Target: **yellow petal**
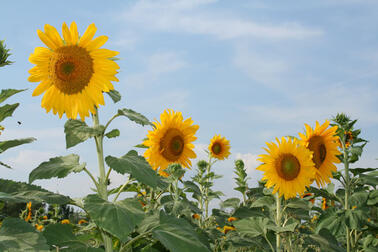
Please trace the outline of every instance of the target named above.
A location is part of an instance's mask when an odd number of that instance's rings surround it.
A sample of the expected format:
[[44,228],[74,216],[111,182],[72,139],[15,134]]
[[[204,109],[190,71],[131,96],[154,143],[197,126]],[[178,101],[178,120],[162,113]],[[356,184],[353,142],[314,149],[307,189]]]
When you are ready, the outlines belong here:
[[61,37],[55,27],[52,26],[48,24],[47,23],[44,27],[45,29],[45,33],[56,46],[59,47],[63,46],[63,42]]
[[95,25],[96,24],[93,24],[89,25],[84,34],[80,39],[79,44],[79,46],[84,47],[90,42],[95,34],[97,29]]
[[101,36],[100,36],[89,42],[87,46],[86,47],[88,51],[91,51],[95,49],[98,49],[105,44],[108,39],[108,37],[103,35]]
[[39,37],[44,44],[50,48],[54,50],[54,49],[58,48],[57,47],[50,39],[47,35],[40,30],[37,30],[37,33]]
[[32,96],[38,96],[44,92],[51,86],[51,82],[49,80],[45,80],[43,81],[38,85],[34,91],[33,90]]
[[66,45],[72,45],[72,41],[71,34],[68,27],[66,23],[64,22],[62,26],[62,29],[63,37],[66,43]]
[[79,35],[78,33],[77,26],[75,22],[72,22],[70,26],[70,30],[72,41],[73,44],[77,44]]

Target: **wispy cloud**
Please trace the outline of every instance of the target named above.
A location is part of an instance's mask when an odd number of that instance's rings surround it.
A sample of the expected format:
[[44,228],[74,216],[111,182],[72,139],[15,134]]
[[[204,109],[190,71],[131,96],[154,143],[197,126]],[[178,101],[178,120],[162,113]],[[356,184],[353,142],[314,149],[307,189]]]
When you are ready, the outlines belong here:
[[276,24],[255,22],[251,19],[244,19],[236,16],[226,15],[225,13],[216,11],[208,12],[203,11],[201,7],[214,3],[215,1],[176,1],[169,0],[165,1],[139,1],[130,8],[125,11],[122,15],[123,20],[132,23],[137,24],[146,29],[159,31],[208,35],[214,36],[219,39],[236,39],[246,37],[273,39],[303,39],[311,37],[321,36],[324,32],[317,28],[309,28],[294,22],[287,22]]

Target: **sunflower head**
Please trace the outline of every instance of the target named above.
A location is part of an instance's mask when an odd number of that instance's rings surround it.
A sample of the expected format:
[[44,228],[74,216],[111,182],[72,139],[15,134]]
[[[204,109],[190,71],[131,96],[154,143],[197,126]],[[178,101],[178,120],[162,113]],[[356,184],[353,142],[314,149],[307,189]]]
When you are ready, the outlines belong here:
[[221,137],[221,135],[215,135],[211,140],[210,144],[208,147],[208,149],[212,157],[216,158],[220,160],[224,160],[226,158],[230,155],[230,142],[225,137]]
[[279,197],[283,195],[286,199],[294,197],[298,194],[303,194],[307,186],[309,186],[315,174],[314,164],[312,160],[312,153],[306,148],[298,143],[297,139],[287,139],[283,137],[280,142],[278,138],[276,143],[267,143],[268,149],[264,149],[268,152],[265,154],[259,155],[259,161],[263,162],[263,164],[256,168],[264,172],[263,178],[266,182],[265,186],[269,188],[273,186],[274,188],[273,193],[279,192]]
[[34,91],[32,96],[37,96],[44,93],[42,100],[41,105],[48,113],[51,109],[54,114],[58,113],[61,118],[64,113],[68,118],[75,119],[79,115],[83,121],[90,113],[96,113],[95,108],[104,104],[103,92],[108,92],[114,89],[111,81],[119,81],[115,76],[119,67],[111,58],[117,55],[118,52],[99,48],[104,45],[108,38],[104,35],[93,39],[97,29],[94,24],[91,24],[80,38],[77,29],[76,23],[72,22],[69,28],[64,22],[62,30],[63,39],[53,26],[46,24],[43,32],[40,30],[36,31],[41,40],[48,48],[44,47],[36,47],[34,52],[29,56],[29,61],[37,66],[29,70],[30,75],[28,79],[31,82],[40,82]]
[[332,178],[332,172],[336,172],[337,169],[334,163],[338,163],[340,162],[337,156],[341,154],[338,150],[338,136],[336,136],[337,126],[329,128],[328,127],[330,123],[328,120],[323,124],[321,125],[317,122],[314,130],[309,125],[305,124],[306,130],[306,134],[298,133],[301,139],[301,143],[311,151],[313,152],[313,161],[315,165],[316,170],[316,174],[315,179],[318,186],[324,186],[325,184],[330,182],[330,178]]
[[159,174],[163,176],[170,175],[163,171],[168,167],[169,164],[176,163],[188,168],[192,165],[190,159],[197,157],[193,150],[194,146],[192,142],[196,139],[195,134],[199,127],[198,125],[193,125],[193,122],[191,118],[184,120],[181,112],[177,112],[168,109],[163,112],[160,117],[160,121],[153,122],[154,126],[154,130],[148,132],[147,138],[143,143],[148,148],[144,154],[145,157],[155,171],[159,169]]

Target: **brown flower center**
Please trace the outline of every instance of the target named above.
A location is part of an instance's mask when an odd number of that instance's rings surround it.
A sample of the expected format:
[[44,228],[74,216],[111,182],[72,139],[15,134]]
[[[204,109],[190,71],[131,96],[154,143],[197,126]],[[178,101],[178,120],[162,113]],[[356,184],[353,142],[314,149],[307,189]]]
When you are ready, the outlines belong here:
[[211,148],[212,151],[215,155],[219,155],[222,151],[222,147],[220,143],[217,142],[213,144]]
[[161,138],[160,143],[160,151],[163,156],[164,157],[168,160],[172,162],[177,161],[180,157],[184,149],[185,142],[182,134],[179,130],[175,129],[168,129],[164,136]]
[[309,149],[312,151],[313,151],[313,161],[314,163],[316,168],[319,169],[323,163],[326,158],[327,152],[326,147],[321,136],[314,136],[310,138],[308,148]]
[[276,166],[276,170],[279,176],[284,179],[288,181],[295,179],[298,175],[300,171],[300,164],[298,160],[294,155],[290,154],[283,154],[277,159]]
[[52,56],[50,64],[50,78],[52,82],[62,93],[67,94],[73,94],[81,92],[89,83],[92,76],[94,72],[93,69],[93,60],[87,51],[87,50],[81,47],[75,45],[73,46],[67,46],[61,47],[54,51],[54,56]]

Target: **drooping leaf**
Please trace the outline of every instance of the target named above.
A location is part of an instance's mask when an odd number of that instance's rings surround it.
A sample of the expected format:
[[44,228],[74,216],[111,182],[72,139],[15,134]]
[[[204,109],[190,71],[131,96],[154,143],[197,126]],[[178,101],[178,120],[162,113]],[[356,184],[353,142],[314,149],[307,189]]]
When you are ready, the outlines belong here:
[[102,252],[105,250],[98,248],[93,248],[89,247],[84,243],[77,238],[73,233],[73,229],[71,225],[67,225],[58,223],[52,224],[47,225],[43,232],[43,234],[47,241],[47,243],[51,246],[63,248],[68,251],[77,251],[75,252],[84,251]]
[[108,166],[119,173],[123,174],[127,173],[131,174],[133,178],[134,178],[140,182],[145,184],[154,188],[158,187],[163,189],[167,187],[167,184],[157,174],[150,166],[146,160],[135,151],[131,150],[125,155],[119,158],[111,156],[106,156],[105,160]]
[[101,125],[96,128],[90,127],[84,122],[79,120],[74,120],[70,119],[65,123],[64,127],[64,131],[66,135],[66,147],[67,149],[87,140],[89,138],[102,134],[105,127]]
[[160,224],[158,227],[154,228],[152,233],[153,237],[159,240],[169,251],[176,252],[194,252],[192,251],[201,252],[210,252],[209,245],[204,243],[203,239],[200,238],[198,233],[194,229],[186,220],[182,219],[178,219],[172,216],[166,215],[163,211],[160,214]]
[[220,204],[222,209],[225,208],[234,208],[234,209],[238,207],[240,203],[240,199],[238,198],[230,198],[228,199],[227,199]]
[[0,141],[0,153],[1,153],[7,150],[7,149],[15,147],[23,144],[30,143],[36,140],[35,138],[25,138],[23,139],[17,139],[4,141]]
[[238,221],[233,222],[234,226],[235,226],[237,231],[242,235],[247,235],[250,237],[254,237],[262,235],[262,236],[266,235],[268,229],[271,229],[275,227],[274,223],[270,220],[268,218],[254,217],[250,217],[248,218],[242,219]]
[[201,193],[200,189],[196,184],[191,181],[184,181],[184,186],[187,190],[195,193],[200,195]]
[[12,116],[12,115],[14,111],[19,105],[19,103],[14,103],[16,104],[10,104],[12,105],[7,104],[3,106],[0,107],[0,122],[4,120],[6,118]]
[[130,198],[114,203],[102,199],[96,195],[88,195],[84,200],[84,208],[89,214],[91,219],[101,228],[120,239],[122,241],[127,241],[129,235],[134,229],[143,219],[144,213],[140,203],[137,199]]
[[272,196],[265,196],[260,198],[259,198],[255,201],[252,203],[252,207],[262,207],[267,206],[265,207],[272,208],[272,210],[275,206],[275,201]]
[[293,198],[289,200],[285,206],[288,208],[298,208],[306,210],[310,210],[311,208],[311,203],[308,201],[297,198]]
[[118,129],[114,129],[109,132],[104,135],[108,138],[114,138],[120,136],[120,131]]
[[125,108],[117,111],[119,115],[128,117],[130,120],[135,122],[138,124],[143,125],[141,126],[148,125],[153,125],[146,117],[141,114],[130,109]]
[[268,217],[265,215],[269,214],[269,212],[265,212],[260,208],[250,208],[243,206],[241,207],[236,209],[233,215],[235,217],[239,219],[241,219],[251,217]]
[[63,156],[52,158],[48,161],[42,163],[29,174],[29,184],[38,179],[49,179],[54,177],[61,178],[65,177],[72,172],[76,173],[82,171],[86,165],[85,163],[79,164],[79,156],[75,154],[71,154],[67,156]]
[[324,251],[330,251],[341,252],[345,251],[344,249],[338,246],[338,243],[334,236],[326,229],[321,229],[318,234],[312,234],[311,233],[310,238],[315,241],[321,246],[323,252]]
[[108,91],[110,92],[106,92],[113,101],[115,103],[116,103],[121,100],[121,95],[117,90],[113,89],[113,90]]
[[35,251],[46,252],[50,251],[45,239],[41,233],[36,232],[34,228],[30,224],[19,218],[11,218],[9,217],[4,220],[0,229],[0,251]]
[[2,91],[1,89],[0,98],[0,103],[1,103],[7,99],[15,94],[16,94],[23,91],[28,90],[26,89],[19,90],[13,89],[3,89]]
[[22,182],[17,182],[9,180],[0,179],[0,201],[20,203],[21,202],[29,202],[29,201],[38,203],[45,202],[49,204],[67,204],[73,201],[69,197],[54,193],[48,191],[38,186],[29,184]]

